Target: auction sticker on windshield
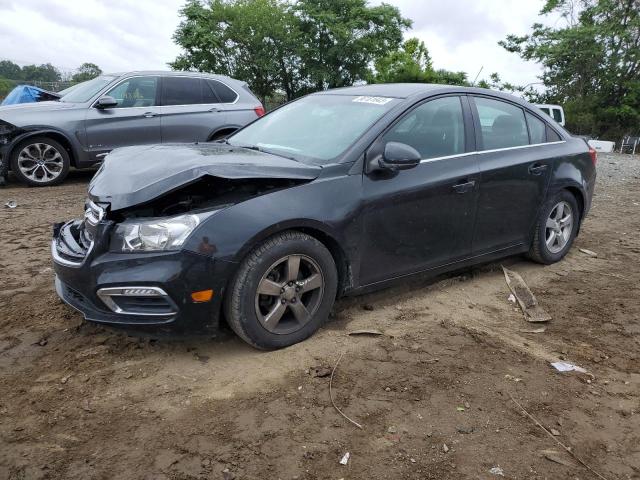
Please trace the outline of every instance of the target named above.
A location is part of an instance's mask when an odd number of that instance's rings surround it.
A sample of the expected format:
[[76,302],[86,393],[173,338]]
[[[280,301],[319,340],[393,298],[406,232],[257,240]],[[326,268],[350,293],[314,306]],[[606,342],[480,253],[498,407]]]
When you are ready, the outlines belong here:
[[384,105],[392,100],[392,98],[385,97],[363,96],[359,96],[355,98],[354,97],[353,102],[363,103],[367,103],[379,105]]

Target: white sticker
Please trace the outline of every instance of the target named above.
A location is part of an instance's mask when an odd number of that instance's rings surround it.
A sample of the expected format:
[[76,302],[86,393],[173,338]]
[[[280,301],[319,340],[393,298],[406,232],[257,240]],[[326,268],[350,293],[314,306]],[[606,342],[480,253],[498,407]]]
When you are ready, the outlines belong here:
[[379,105],[384,105],[392,100],[392,98],[385,97],[365,96],[360,96],[353,99],[353,102],[363,103],[367,103]]

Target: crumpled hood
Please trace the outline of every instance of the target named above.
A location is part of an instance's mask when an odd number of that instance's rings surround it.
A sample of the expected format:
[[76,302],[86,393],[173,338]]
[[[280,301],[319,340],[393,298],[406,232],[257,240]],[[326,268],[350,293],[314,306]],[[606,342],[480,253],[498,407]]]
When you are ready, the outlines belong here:
[[281,157],[248,149],[221,144],[168,144],[166,145],[139,146],[116,149],[109,154],[89,185],[89,196],[92,201],[99,203],[110,203],[112,211],[118,210],[145,203],[190,184],[206,176],[214,176],[227,179],[236,179],[263,178],[313,180],[319,176],[322,167],[308,165]]

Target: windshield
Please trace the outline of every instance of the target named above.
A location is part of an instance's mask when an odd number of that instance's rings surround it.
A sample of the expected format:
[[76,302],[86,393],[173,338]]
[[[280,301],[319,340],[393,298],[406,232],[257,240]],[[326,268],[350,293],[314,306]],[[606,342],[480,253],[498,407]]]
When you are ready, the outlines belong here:
[[63,96],[59,101],[73,103],[83,103],[89,101],[94,96],[103,88],[117,77],[107,76],[100,76],[90,80],[73,86],[68,93]]
[[327,164],[347,150],[362,134],[397,103],[397,99],[382,97],[356,96],[322,94],[308,96],[284,106],[243,129],[229,139],[230,145],[256,148],[302,161],[309,160],[314,163]]

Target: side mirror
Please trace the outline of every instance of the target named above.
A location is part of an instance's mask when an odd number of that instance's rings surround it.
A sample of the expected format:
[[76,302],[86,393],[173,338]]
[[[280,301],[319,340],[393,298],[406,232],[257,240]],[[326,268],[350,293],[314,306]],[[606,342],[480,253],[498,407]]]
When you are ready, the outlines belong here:
[[407,144],[396,142],[388,142],[385,146],[383,156],[378,160],[379,165],[382,169],[393,170],[404,170],[416,167],[421,162],[421,155],[416,149]]
[[114,98],[110,96],[103,96],[97,100],[96,105],[95,103],[95,108],[102,109],[112,108],[117,106],[119,104],[118,103],[115,98]]

